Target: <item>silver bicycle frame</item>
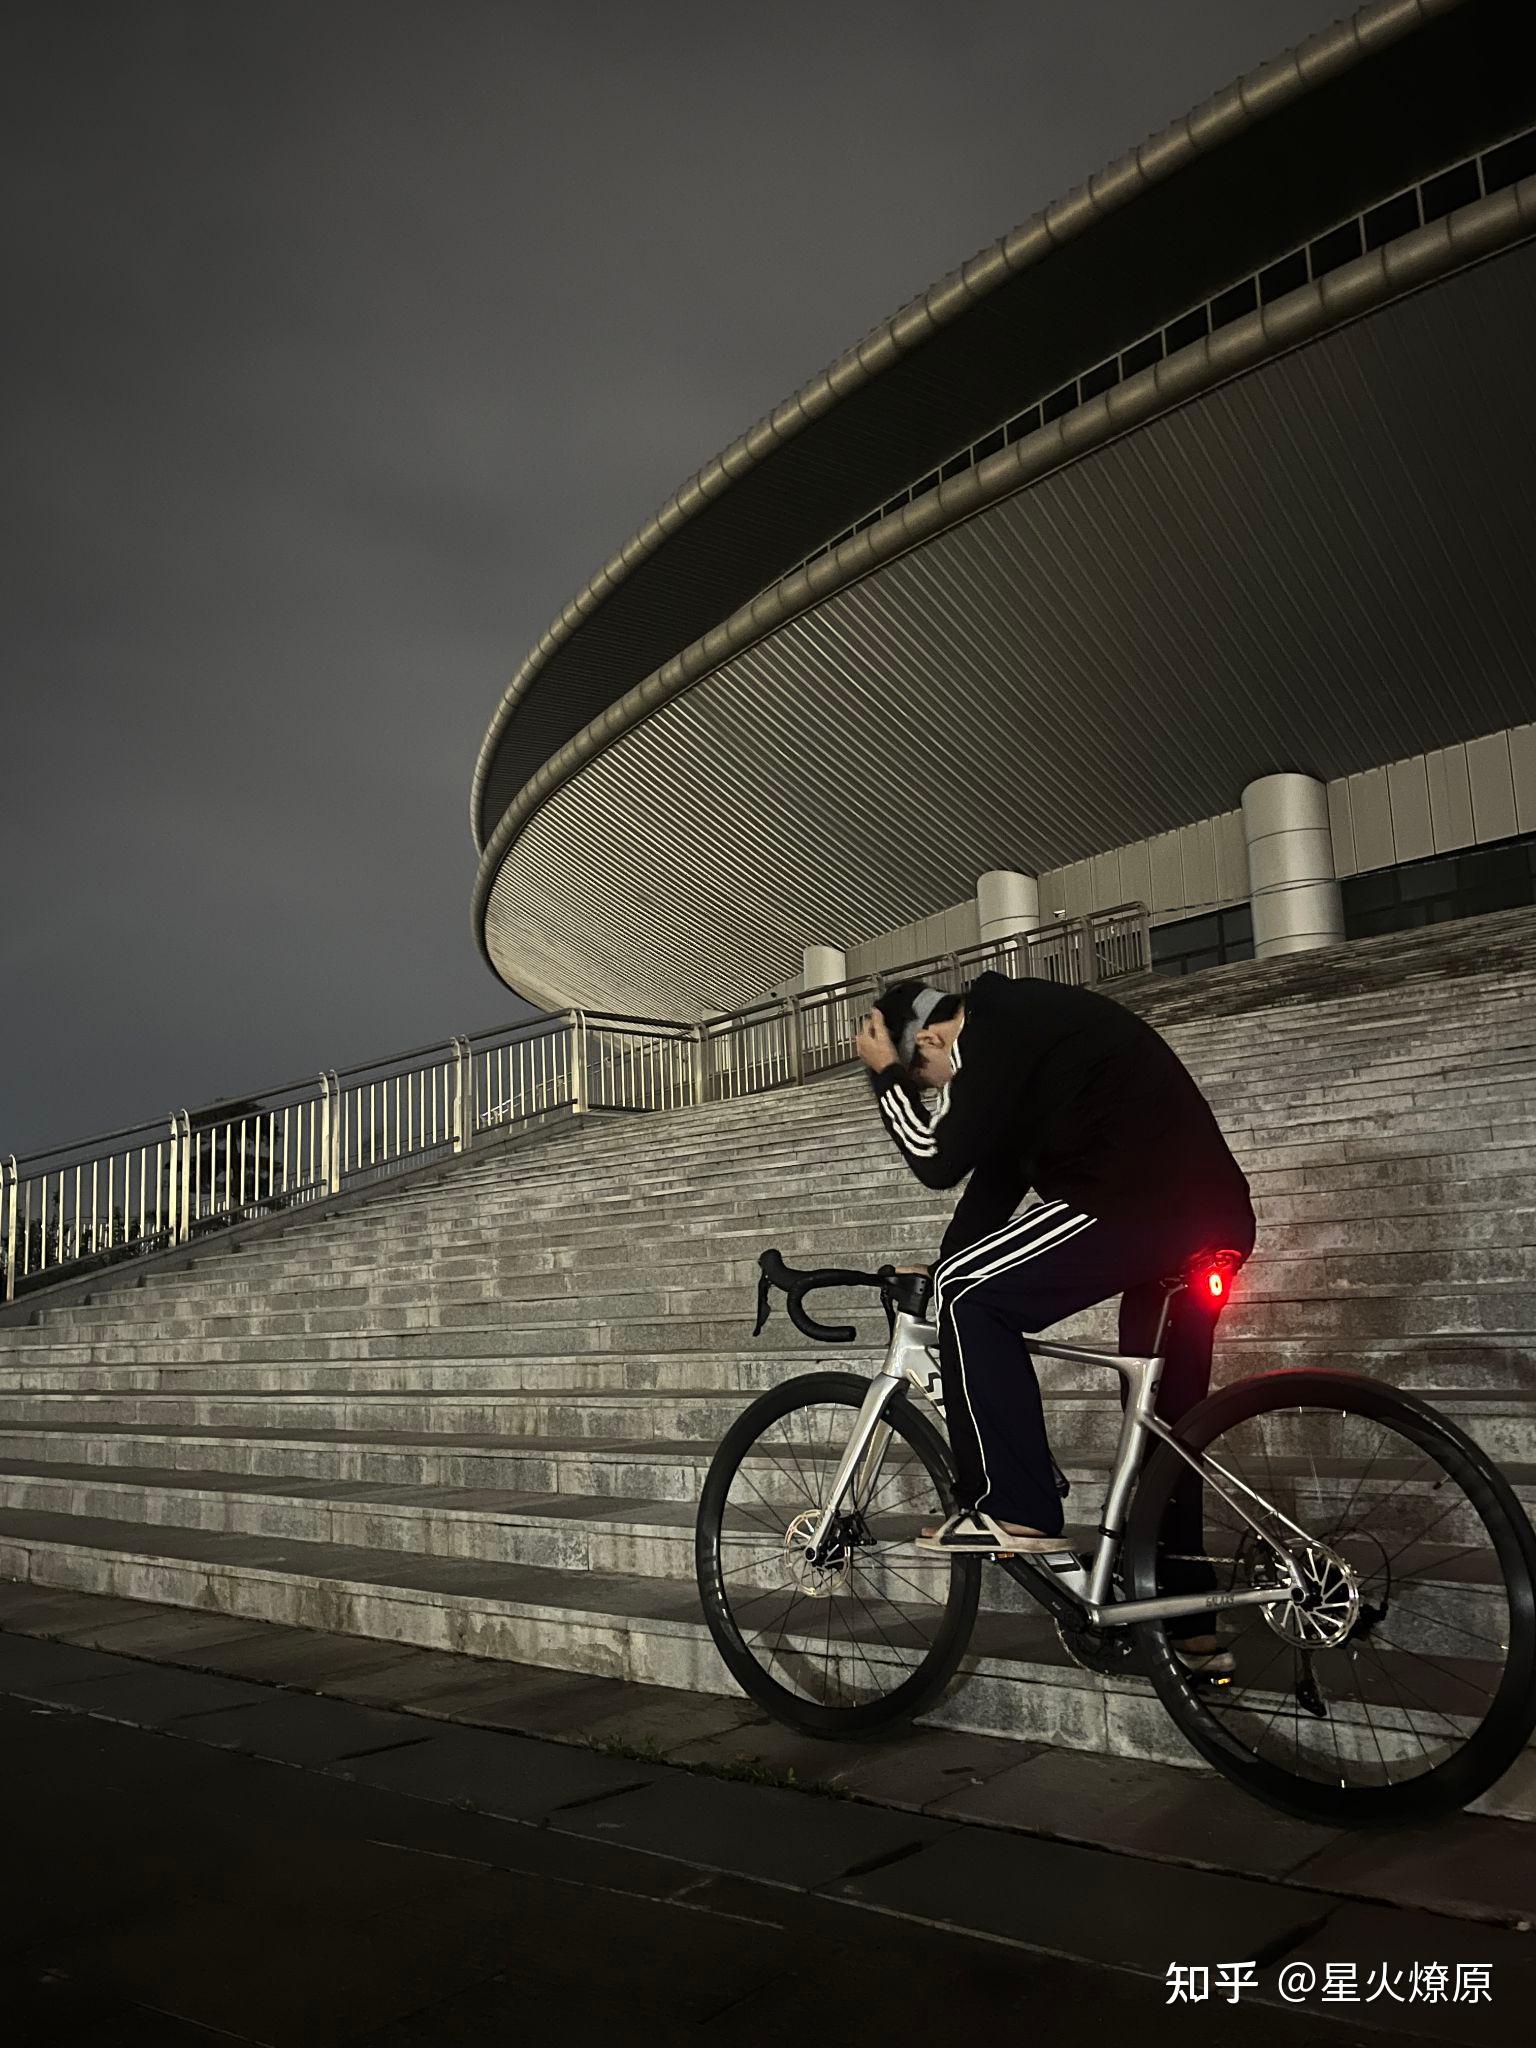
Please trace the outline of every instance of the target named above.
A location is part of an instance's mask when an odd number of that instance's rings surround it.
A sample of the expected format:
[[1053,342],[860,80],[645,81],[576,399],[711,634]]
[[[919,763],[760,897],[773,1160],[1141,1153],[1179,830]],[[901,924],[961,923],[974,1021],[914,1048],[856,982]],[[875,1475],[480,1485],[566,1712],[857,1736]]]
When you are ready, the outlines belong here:
[[[1099,1352],[1027,1335],[1023,1339],[1031,1353],[1112,1368],[1126,1384],[1127,1398],[1094,1558],[1087,1570],[1064,1540],[1061,1552],[1020,1553],[1016,1562],[1040,1566],[1083,1607],[1086,1621],[1093,1626],[1115,1626],[1303,1598],[1306,1584],[1292,1559],[1284,1557],[1291,1584],[1286,1587],[1226,1593],[1215,1592],[1126,1601],[1109,1598],[1113,1565],[1123,1533],[1123,1519],[1150,1437],[1164,1440],[1265,1541],[1274,1540],[1220,1480],[1225,1480],[1305,1541],[1305,1532],[1219,1464],[1187,1451],[1153,1411],[1164,1355],[1138,1356]],[[807,1541],[807,1554],[820,1550],[851,1482],[856,1511],[871,1499],[893,1430],[881,1417],[888,1403],[903,1385],[910,1385],[943,1417],[937,1327],[899,1311],[883,1367],[875,1374],[835,1473],[827,1501]]]

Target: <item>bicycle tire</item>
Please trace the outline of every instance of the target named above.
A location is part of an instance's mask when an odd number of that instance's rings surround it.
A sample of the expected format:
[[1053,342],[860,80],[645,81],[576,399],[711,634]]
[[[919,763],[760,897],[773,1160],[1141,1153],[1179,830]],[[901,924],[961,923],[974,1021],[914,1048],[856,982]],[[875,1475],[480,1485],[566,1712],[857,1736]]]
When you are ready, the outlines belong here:
[[[1303,1367],[1253,1376],[1209,1396],[1183,1418],[1175,1434],[1189,1449],[1203,1452],[1231,1429],[1258,1418],[1303,1409],[1335,1411],[1383,1423],[1415,1445],[1463,1488],[1497,1558],[1508,1606],[1507,1660],[1487,1712],[1461,1747],[1423,1772],[1383,1784],[1330,1784],[1252,1754],[1220,1716],[1221,1691],[1190,1682],[1160,1623],[1140,1624],[1145,1670],[1165,1708],[1195,1751],[1254,1796],[1290,1814],[1340,1827],[1406,1826],[1462,1808],[1488,1790],[1516,1760],[1536,1727],[1536,1532],[1502,1473],[1475,1442],[1428,1402],[1366,1376]],[[1153,1597],[1160,1589],[1156,1542],[1175,1482],[1189,1469],[1171,1448],[1159,1444],[1140,1478],[1127,1526],[1125,1568],[1131,1598]],[[1390,1767],[1382,1751],[1382,1772],[1390,1778]],[[1368,1723],[1370,1707],[1358,1694]]]
[[[948,1559],[949,1578],[941,1621],[929,1651],[890,1694],[853,1704],[839,1705],[803,1698],[781,1683],[754,1653],[739,1624],[726,1583],[724,1515],[733,1482],[743,1462],[768,1429],[798,1408],[830,1405],[848,1408],[850,1428],[869,1391],[869,1379],[842,1372],[803,1375],[766,1392],[747,1408],[722,1439],[701,1491],[695,1542],[696,1575],[706,1624],[725,1664],[745,1693],[777,1720],[804,1733],[831,1739],[857,1739],[878,1730],[902,1727],[934,1702],[954,1675],[969,1642],[979,1599],[982,1561],[974,1557]],[[934,1512],[950,1513],[956,1504],[948,1448],[935,1427],[899,1389],[881,1416],[921,1462],[935,1489]]]

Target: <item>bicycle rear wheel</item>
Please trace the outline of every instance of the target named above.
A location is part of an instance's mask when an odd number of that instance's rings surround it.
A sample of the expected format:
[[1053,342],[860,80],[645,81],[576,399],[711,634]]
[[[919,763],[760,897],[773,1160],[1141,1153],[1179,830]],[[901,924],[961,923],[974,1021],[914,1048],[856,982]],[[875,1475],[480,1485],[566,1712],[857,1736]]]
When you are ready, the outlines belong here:
[[981,1572],[980,1559],[927,1557],[910,1546],[921,1523],[942,1521],[955,1505],[947,1448],[935,1428],[899,1390],[885,1408],[881,1426],[890,1432],[879,1467],[866,1476],[861,1497],[842,1502],[828,1564],[812,1571],[802,1554],[870,1383],[854,1374],[821,1373],[791,1380],[761,1396],[738,1419],[721,1443],[702,1490],[696,1530],[696,1570],[705,1619],[723,1660],[745,1692],[775,1718],[804,1732],[826,1737],[856,1737],[910,1720],[938,1697],[964,1654],[977,1610]]
[[[1285,1540],[1304,1566],[1315,1605],[1247,1606],[1224,1615],[1236,1667],[1229,1680],[1191,1679],[1158,1623],[1140,1626],[1147,1672],[1169,1713],[1193,1747],[1235,1781],[1277,1808],[1337,1826],[1403,1825],[1456,1809],[1485,1793],[1512,1764],[1536,1728],[1536,1536],[1518,1498],[1483,1450],[1423,1400],[1361,1375],[1302,1370],[1267,1373],[1212,1395],[1183,1419],[1177,1434],[1306,1533],[1307,1543],[1237,1492],[1275,1543],[1258,1534],[1165,1445],[1157,1449],[1141,1478],[1127,1532],[1126,1578],[1134,1598],[1188,1590],[1188,1570],[1205,1566],[1219,1591],[1287,1582],[1276,1545]],[[1172,1547],[1170,1505],[1180,1481],[1203,1498],[1204,1535],[1193,1557]]]

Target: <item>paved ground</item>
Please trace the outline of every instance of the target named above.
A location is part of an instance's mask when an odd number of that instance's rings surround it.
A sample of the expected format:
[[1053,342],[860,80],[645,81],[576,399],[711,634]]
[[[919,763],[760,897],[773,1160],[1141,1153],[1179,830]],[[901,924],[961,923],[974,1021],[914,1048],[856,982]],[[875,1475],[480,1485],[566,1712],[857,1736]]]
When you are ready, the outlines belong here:
[[[1216,1779],[926,1731],[882,1751],[835,1749],[844,1797],[814,1795],[509,1731],[506,1721],[618,1726],[739,1771],[735,1758],[787,1756],[732,1703],[517,1670],[208,1616],[9,1586],[0,1590],[0,1729],[7,1761],[0,1992],[6,2039],[22,2044],[367,2043],[372,2048],[501,2041],[515,2027],[566,2041],[777,2041],[814,2026],[890,2043],[933,2041],[964,2027],[1132,2022],[1154,2040],[1226,2038],[1239,2021],[1220,1966],[1254,1965],[1236,2000],[1250,2045],[1413,2038],[1493,2044],[1526,2039],[1536,1986],[1536,1855],[1524,1826],[1470,1815],[1415,1834],[1338,1839],[1259,1809]],[[1211,1970],[1210,1996],[1200,2004],[1169,2004],[1170,1963]]]

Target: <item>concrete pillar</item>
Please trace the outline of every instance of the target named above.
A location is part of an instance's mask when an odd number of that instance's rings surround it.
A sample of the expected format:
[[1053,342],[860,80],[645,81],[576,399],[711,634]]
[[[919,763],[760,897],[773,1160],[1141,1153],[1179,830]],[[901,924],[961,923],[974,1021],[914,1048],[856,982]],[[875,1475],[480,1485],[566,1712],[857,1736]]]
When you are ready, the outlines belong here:
[[1248,852],[1255,958],[1261,958],[1337,945],[1344,940],[1342,896],[1335,871],[1325,784],[1311,776],[1284,771],[1255,780],[1242,791],[1243,828]]
[[980,942],[985,945],[1033,931],[1040,926],[1039,893],[1037,879],[1024,873],[1009,871],[988,871],[977,878],[976,891]]
[[801,990],[807,992],[841,983],[847,979],[847,964],[845,951],[831,945],[817,944],[804,947],[803,955],[803,974]]
[[[835,1003],[819,1005],[802,1014],[801,1058],[815,1066],[823,1065],[846,1031],[847,1002],[842,1000]],[[845,950],[824,943],[804,947],[801,991],[806,994],[845,982],[848,976]]]

